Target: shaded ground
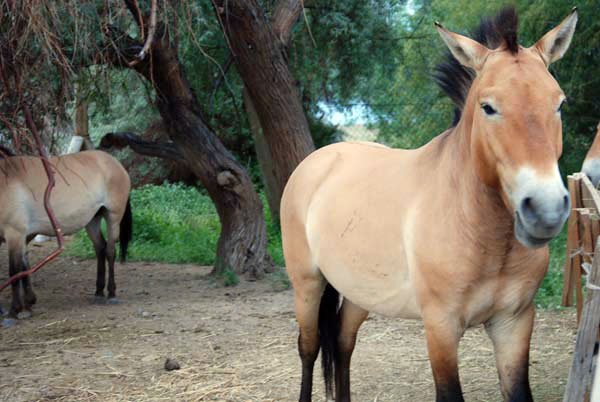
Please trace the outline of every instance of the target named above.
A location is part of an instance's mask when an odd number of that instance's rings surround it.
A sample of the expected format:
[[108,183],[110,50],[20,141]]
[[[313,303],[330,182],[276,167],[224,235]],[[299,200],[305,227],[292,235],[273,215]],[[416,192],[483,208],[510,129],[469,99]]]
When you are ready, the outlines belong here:
[[[297,401],[300,379],[300,363],[296,350],[297,327],[294,319],[292,290],[279,291],[276,278],[253,283],[243,282],[235,288],[220,288],[205,277],[210,268],[187,265],[132,263],[117,268],[118,305],[98,305],[91,303],[95,285],[95,262],[61,256],[58,261],[36,273],[33,279],[38,298],[33,318],[18,322],[16,326],[0,330],[0,400],[13,401],[55,400],[60,401]],[[352,367],[354,401],[433,401],[434,394],[421,323],[371,316],[361,329]],[[532,344],[531,381],[536,401],[561,401],[570,366],[576,331],[573,311],[542,311],[538,313]],[[467,401],[500,401],[500,396],[490,341],[480,327],[467,332],[461,344],[461,377]],[[182,365],[180,370],[167,372],[163,367],[167,357],[176,359]],[[0,250],[0,280],[7,276],[6,247]],[[324,401],[321,377],[315,376],[315,401]],[[51,246],[33,247],[31,261],[37,261],[39,254],[50,252]],[[11,292],[4,291],[0,296],[0,306],[7,308]]]

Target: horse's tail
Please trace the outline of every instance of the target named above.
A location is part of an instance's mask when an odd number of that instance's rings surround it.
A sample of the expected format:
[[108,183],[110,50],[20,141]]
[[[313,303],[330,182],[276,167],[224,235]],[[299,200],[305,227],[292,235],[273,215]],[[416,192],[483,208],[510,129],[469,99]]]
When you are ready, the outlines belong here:
[[130,202],[130,198],[128,198],[125,211],[120,223],[120,259],[121,263],[125,262],[127,254],[128,245],[132,238],[132,215]]
[[328,283],[321,299],[319,313],[318,325],[321,348],[322,367],[326,390],[332,391],[334,382],[334,364],[336,352],[339,327],[339,317],[338,313],[339,297],[338,291]]

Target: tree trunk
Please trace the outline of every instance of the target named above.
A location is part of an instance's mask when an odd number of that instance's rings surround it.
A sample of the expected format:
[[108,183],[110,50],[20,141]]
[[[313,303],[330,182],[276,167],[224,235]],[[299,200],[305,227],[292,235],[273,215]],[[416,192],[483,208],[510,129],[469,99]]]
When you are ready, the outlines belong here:
[[244,89],[243,94],[244,105],[253,139],[255,150],[259,164],[269,207],[273,214],[273,219],[279,222],[279,206],[280,198],[273,192],[277,187],[277,179],[275,173],[276,169],[267,143],[266,142],[259,118],[247,89]]
[[[302,105],[298,89],[288,67],[286,49],[292,29],[302,10],[301,0],[280,0],[277,4],[271,21],[267,18],[257,0],[218,0],[216,4],[217,16],[223,25],[239,73],[243,80],[259,118],[273,165],[274,181],[266,181],[270,205],[274,217],[279,217],[279,203],[285,184],[295,168],[314,148],[307,121]],[[268,161],[260,164],[261,168],[270,166]],[[271,172],[263,171],[263,175],[268,178]]]
[[77,152],[81,150],[95,149],[90,139],[89,132],[89,127],[88,104],[87,100],[82,96],[81,88],[77,84],[75,88],[76,92],[76,102],[75,125],[75,136],[83,137],[83,142],[79,149],[72,151]]
[[272,265],[267,249],[267,235],[261,202],[248,174],[218,139],[206,122],[201,112],[200,107],[187,81],[176,51],[170,44],[168,33],[164,27],[159,27],[148,58],[132,65],[126,63],[135,57],[129,49],[138,49],[142,46],[136,41],[120,33],[109,34],[122,51],[112,62],[117,65],[132,67],[152,83],[156,91],[159,111],[169,132],[169,136],[182,153],[187,164],[197,176],[215,204],[221,223],[222,230],[219,238],[216,255],[216,260],[213,272],[217,275],[229,270],[245,275],[249,279],[259,279]]

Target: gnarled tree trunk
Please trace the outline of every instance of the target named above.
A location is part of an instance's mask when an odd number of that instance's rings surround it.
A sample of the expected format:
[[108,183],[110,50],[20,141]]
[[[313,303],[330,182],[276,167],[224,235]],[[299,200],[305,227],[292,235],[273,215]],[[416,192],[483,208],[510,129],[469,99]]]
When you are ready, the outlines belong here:
[[269,202],[273,216],[278,218],[280,198],[287,180],[295,168],[314,148],[307,120],[301,102],[299,91],[289,70],[287,59],[287,46],[290,39],[291,31],[302,11],[302,4],[300,0],[279,0],[270,20],[265,14],[257,0],[216,0],[216,7],[217,16],[221,22],[230,44],[237,69],[249,93],[258,117],[270,155],[270,163],[260,163],[261,168],[267,168],[273,171],[262,171],[264,178],[274,176],[274,180],[265,180]]
[[217,258],[213,272],[220,273],[226,270],[232,270],[239,274],[244,274],[250,279],[258,278],[271,267],[271,261],[267,251],[267,237],[262,205],[248,174],[223,145],[212,131],[204,118],[199,105],[187,81],[175,48],[171,46],[168,32],[162,24],[157,23],[156,32],[147,57],[141,60],[131,63],[137,57],[136,50],[142,49],[142,44],[128,36],[108,26],[107,33],[119,50],[111,61],[116,65],[133,68],[151,82],[156,90],[158,107],[171,139],[182,153],[187,165],[193,170],[215,204],[220,218],[222,229],[217,248]]

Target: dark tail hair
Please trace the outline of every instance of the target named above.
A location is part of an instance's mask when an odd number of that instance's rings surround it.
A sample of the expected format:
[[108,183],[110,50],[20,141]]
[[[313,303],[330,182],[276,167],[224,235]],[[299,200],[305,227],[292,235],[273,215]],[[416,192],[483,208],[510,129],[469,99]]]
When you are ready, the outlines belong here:
[[339,317],[338,313],[339,297],[338,291],[329,284],[327,284],[320,303],[318,325],[321,350],[322,367],[326,390],[333,390],[334,378],[334,364],[337,346],[337,339],[339,328]]
[[125,211],[120,223],[120,259],[121,263],[125,262],[127,254],[128,245],[132,238],[132,214],[131,210],[130,199],[128,198]]

